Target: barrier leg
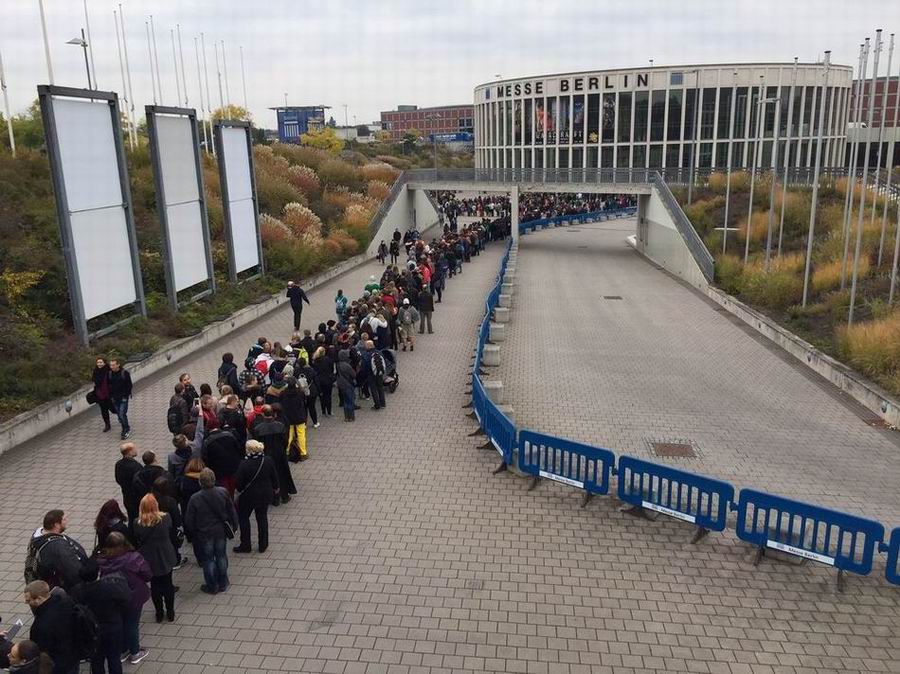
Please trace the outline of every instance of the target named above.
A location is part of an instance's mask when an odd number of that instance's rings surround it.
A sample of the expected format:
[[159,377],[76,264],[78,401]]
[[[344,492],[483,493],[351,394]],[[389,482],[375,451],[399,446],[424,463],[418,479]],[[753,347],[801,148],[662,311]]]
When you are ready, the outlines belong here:
[[483,444],[484,445],[479,445],[477,448],[482,450],[489,449],[493,447],[493,443],[489,438],[488,441]]
[[500,464],[492,471],[492,474],[497,474],[508,470],[508,465],[506,461],[501,460]]
[[[473,407],[471,401],[470,401],[462,406],[463,409],[468,409]],[[466,394],[468,395],[472,394],[470,392]]]
[[753,563],[754,566],[758,566],[762,559],[765,555],[765,547],[759,546],[756,552]]
[[641,506],[635,505],[630,505],[620,508],[620,512],[637,517],[639,517],[651,521],[657,521],[658,513],[648,510]]
[[844,588],[844,572],[842,569],[838,569],[835,579],[835,593],[842,593]]
[[709,530],[703,527],[698,527],[693,536],[691,540],[691,544],[696,544],[708,534],[709,534]]
[[585,508],[589,502],[593,499],[594,494],[590,492],[585,492],[582,499],[580,506],[581,508]]
[[[485,435],[483,429],[479,426],[476,430],[471,433],[468,434],[469,437],[473,437],[478,436]],[[475,416],[474,411],[472,414],[473,418]]]
[[531,481],[527,490],[528,491],[533,491],[538,485],[540,480],[540,476],[536,475],[532,476]]

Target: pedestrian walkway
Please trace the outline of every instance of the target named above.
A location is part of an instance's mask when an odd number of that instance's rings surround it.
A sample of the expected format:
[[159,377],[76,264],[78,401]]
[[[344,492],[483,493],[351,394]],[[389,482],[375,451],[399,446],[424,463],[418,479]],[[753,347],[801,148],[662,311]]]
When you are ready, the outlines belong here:
[[[475,449],[484,439],[468,437],[475,424],[464,416],[470,359],[487,294],[504,248],[495,243],[450,281],[435,314],[435,335],[421,337],[414,353],[400,353],[401,386],[381,413],[362,408],[354,425],[330,418],[309,432],[311,460],[293,468],[300,494],[270,515],[271,543],[267,553],[231,557],[229,592],[212,597],[199,594],[200,575],[194,563],[176,572],[178,620],[172,624],[142,624],[150,657],[131,671],[168,673],[317,672],[384,674],[501,672],[585,674],[589,672],[810,672],[896,669],[900,611],[898,593],[875,578],[849,579],[844,595],[831,594],[830,576],[824,570],[766,562],[754,570],[748,549],[728,535],[711,535],[698,546],[688,545],[689,527],[670,520],[648,522],[620,513],[613,498],[597,498],[584,510],[573,493],[545,483],[531,493],[514,474],[491,475],[497,453]],[[577,360],[589,348],[610,368],[627,339],[604,345],[602,311],[589,299],[609,282],[609,294],[627,295],[628,277],[614,282],[604,265],[627,270],[639,287],[655,270],[611,244],[601,257],[583,255],[592,235],[555,231],[526,236],[520,247],[514,317],[504,355],[531,332],[530,351],[516,359],[533,404],[547,405],[555,432],[577,438],[577,430],[605,411],[595,398],[576,398],[555,380],[577,386],[601,370]],[[88,545],[91,520],[103,499],[120,496],[111,474],[119,442],[100,433],[100,419],[85,415],[50,435],[0,457],[0,612],[5,620],[24,613],[20,598],[25,540],[47,508],[62,505],[70,511],[72,533]],[[222,351],[241,354],[257,336],[283,337],[290,333],[290,311],[286,308],[138,387],[133,416],[137,447],[169,451],[164,416],[171,386],[180,371],[191,371],[195,382],[213,381]],[[376,268],[369,264],[312,293],[303,320],[314,324],[331,316],[336,288],[360,288]],[[641,427],[662,394],[652,370],[620,411],[620,423]],[[537,307],[541,315],[528,321],[528,304],[540,284],[566,291]],[[681,302],[683,288],[664,277],[653,289]],[[513,400],[520,425],[538,417],[522,400]],[[668,327],[640,308],[651,329],[663,335]],[[684,369],[683,375],[710,383],[713,376]],[[523,388],[507,368],[507,392]],[[573,244],[554,244],[567,236]]]

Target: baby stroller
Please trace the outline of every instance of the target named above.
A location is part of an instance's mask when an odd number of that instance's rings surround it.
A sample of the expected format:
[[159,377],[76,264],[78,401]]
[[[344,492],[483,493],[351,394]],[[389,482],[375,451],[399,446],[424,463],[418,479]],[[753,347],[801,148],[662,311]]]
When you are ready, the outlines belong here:
[[396,357],[395,352],[390,349],[382,349],[379,353],[384,357],[385,367],[385,372],[383,376],[383,383],[386,390],[391,393],[395,392],[399,384],[399,375],[396,366]]

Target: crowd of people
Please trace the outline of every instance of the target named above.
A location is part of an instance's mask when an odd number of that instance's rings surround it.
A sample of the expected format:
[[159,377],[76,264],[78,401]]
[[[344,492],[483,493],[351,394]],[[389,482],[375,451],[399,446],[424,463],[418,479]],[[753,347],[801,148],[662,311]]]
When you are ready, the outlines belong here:
[[354,422],[363,400],[371,400],[374,412],[386,408],[385,390],[393,391],[399,385],[398,351],[415,351],[417,335],[433,334],[435,305],[441,303],[446,284],[491,240],[502,235],[502,223],[494,220],[452,229],[446,225],[440,237],[425,241],[417,232],[393,233],[391,247],[403,252],[404,262],[393,259],[352,298],[339,289],[334,300],[334,314],[314,329],[300,329],[305,294],[295,282],[288,285],[294,330],[285,343],[260,337],[241,362],[231,353],[224,353],[213,383],[195,385],[189,372],[179,375],[165,414],[172,447],[140,449],[132,440],[127,414],[132,388],[129,373],[115,359],[97,358],[90,398],[100,409],[104,432],[109,431],[112,411],[121,424],[120,456],[111,472],[121,491],[121,499],[103,502],[93,523],[94,541],[83,544],[67,534],[69,515],[62,509],[49,510],[27,541],[23,599],[34,615],[28,640],[13,642],[10,634],[0,633],[0,666],[15,672],[77,673],[80,661],[89,660],[93,674],[122,672],[123,663],[139,664],[148,654],[141,641],[141,617],[145,603],[152,602],[156,622],[175,622],[177,586],[173,574],[188,562],[188,545],[202,571],[201,593],[218,594],[229,590],[228,540],[237,538],[232,553],[252,553],[251,515],[257,526],[257,550],[263,554],[269,546],[268,508],[286,505],[297,491],[291,465],[312,457],[308,427],[317,428],[332,416],[335,388],[345,422]]
[[[626,195],[555,193],[530,192],[521,194],[519,198],[519,222],[523,224],[541,219],[620,209],[634,205],[634,197]],[[435,192],[434,196],[439,208],[439,212],[454,227],[459,216],[483,218],[500,218],[508,222],[510,207],[509,197],[505,195],[482,195],[466,198],[459,198],[452,192]]]

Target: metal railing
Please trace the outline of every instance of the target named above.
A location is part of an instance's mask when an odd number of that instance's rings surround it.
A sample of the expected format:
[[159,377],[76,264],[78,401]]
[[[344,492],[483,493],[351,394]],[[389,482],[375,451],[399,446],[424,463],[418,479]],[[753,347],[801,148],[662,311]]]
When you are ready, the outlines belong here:
[[656,191],[673,221],[678,231],[707,281],[712,282],[714,278],[714,260],[711,254],[673,195],[667,183],[660,175],[656,174],[653,184]]

